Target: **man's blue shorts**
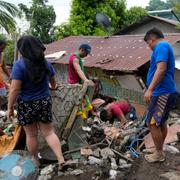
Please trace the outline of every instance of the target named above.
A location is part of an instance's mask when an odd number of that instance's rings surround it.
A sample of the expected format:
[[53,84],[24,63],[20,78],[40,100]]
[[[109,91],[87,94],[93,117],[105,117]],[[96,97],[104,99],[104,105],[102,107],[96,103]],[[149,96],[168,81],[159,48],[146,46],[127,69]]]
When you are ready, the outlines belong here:
[[151,101],[148,108],[148,115],[147,113],[146,121],[147,125],[152,125],[156,124],[157,126],[161,126],[167,121],[170,110],[172,109],[176,101],[178,94],[176,93],[172,93],[174,94],[166,94],[159,96],[153,96],[151,99]]

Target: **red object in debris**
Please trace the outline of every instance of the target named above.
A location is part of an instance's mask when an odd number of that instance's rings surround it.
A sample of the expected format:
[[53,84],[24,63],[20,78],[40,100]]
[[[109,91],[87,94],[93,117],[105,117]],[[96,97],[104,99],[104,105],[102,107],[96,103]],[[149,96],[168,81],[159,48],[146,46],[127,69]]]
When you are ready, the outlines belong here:
[[[178,124],[174,124],[168,128],[168,132],[167,136],[165,140],[165,144],[167,144],[171,143],[176,142],[178,141],[177,132],[179,132],[180,130],[180,125]],[[155,147],[154,142],[153,142],[151,134],[149,132],[149,134],[145,136],[144,140],[146,149],[148,149],[154,147]]]

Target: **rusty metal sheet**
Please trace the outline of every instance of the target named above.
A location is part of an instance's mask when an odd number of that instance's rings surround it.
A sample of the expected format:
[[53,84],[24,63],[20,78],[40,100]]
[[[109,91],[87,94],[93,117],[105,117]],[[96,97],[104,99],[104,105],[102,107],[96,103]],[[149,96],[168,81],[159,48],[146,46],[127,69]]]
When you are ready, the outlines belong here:
[[[67,55],[53,63],[68,64],[69,55],[72,53],[77,51],[81,43],[89,43],[92,47],[92,56],[85,58],[85,67],[94,67],[99,68],[105,70],[122,71],[127,72],[132,71],[136,71],[140,67],[149,61],[150,56],[151,52],[149,48],[143,39],[145,35],[121,35],[119,36],[112,36],[107,38],[103,37],[89,36],[71,36],[47,45],[46,54],[47,55],[57,52],[62,51],[66,51]],[[180,41],[180,33],[175,33],[171,34],[165,34],[165,40],[169,41],[171,44],[175,44],[176,42]]]

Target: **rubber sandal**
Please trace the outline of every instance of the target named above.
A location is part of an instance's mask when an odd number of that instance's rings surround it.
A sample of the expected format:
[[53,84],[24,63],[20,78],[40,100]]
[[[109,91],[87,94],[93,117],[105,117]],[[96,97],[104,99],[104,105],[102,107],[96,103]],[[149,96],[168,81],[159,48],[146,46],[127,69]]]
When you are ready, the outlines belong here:
[[152,154],[148,154],[144,156],[145,160],[150,163],[161,162],[165,161],[165,155],[163,155],[159,156],[158,154],[154,153]]

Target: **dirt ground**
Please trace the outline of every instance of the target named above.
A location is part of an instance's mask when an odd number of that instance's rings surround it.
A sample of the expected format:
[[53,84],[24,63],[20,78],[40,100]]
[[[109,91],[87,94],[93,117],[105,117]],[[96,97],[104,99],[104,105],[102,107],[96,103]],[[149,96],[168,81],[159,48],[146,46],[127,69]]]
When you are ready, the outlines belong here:
[[[165,178],[160,177],[160,175],[170,171],[179,171],[180,173],[180,155],[178,154],[173,154],[166,152],[166,161],[161,163],[155,163],[151,164],[146,162],[143,157],[143,155],[139,158],[138,158],[134,161],[132,166],[130,169],[121,171],[118,175],[116,179],[119,180],[165,180]],[[109,178],[109,168],[107,167],[87,166],[85,167],[84,168],[84,173],[77,176],[71,175],[61,176],[57,176],[53,179],[56,180],[60,180],[58,179],[65,180],[88,180],[92,179],[99,180],[108,180]],[[180,143],[178,143],[176,147],[180,150]]]
[[[161,178],[160,175],[171,171],[179,171],[180,173],[180,155],[178,154],[174,155],[167,152],[166,153],[166,161],[161,163],[155,163],[151,164],[146,162],[143,157],[140,158],[135,161],[131,170],[130,174],[126,177],[123,179],[132,180],[161,180],[166,178]],[[178,143],[178,148],[180,151],[180,143]],[[180,180],[180,177],[179,178]]]

